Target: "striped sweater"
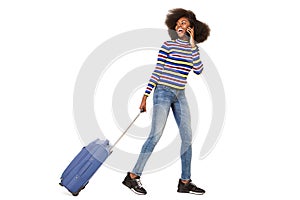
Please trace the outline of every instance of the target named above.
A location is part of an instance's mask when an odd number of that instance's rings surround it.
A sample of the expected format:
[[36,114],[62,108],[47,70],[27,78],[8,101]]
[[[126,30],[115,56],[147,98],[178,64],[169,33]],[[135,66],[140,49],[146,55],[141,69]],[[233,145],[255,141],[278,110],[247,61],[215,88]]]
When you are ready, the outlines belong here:
[[192,48],[188,41],[181,40],[179,39],[170,41],[166,41],[161,47],[158,53],[158,57],[157,62],[155,69],[152,74],[147,86],[145,93],[146,96],[149,96],[151,92],[156,86],[158,84],[165,85],[173,88],[180,89],[184,89],[187,82],[187,77],[190,71],[193,70],[193,72],[199,75],[203,70],[203,65],[200,58],[199,50],[197,46]]

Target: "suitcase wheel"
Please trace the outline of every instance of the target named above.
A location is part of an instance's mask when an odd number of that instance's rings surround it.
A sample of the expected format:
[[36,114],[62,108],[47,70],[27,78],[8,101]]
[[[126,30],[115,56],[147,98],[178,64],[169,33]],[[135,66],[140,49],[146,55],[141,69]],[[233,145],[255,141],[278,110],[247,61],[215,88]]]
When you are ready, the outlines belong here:
[[78,196],[81,190],[83,190],[89,182],[88,181],[85,185],[76,192],[74,193],[71,192],[73,196]]
[[72,193],[73,196],[78,196],[80,191],[79,191],[75,193]]

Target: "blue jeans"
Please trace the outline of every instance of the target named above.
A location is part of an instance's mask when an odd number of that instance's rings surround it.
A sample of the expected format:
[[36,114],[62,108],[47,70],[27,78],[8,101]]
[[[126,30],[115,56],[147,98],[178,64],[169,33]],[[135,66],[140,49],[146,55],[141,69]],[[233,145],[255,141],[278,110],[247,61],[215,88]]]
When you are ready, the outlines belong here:
[[192,139],[191,120],[189,107],[185,95],[185,90],[181,90],[162,85],[157,85],[154,92],[153,97],[153,107],[152,124],[151,131],[147,139],[142,147],[141,152],[137,161],[132,171],[135,174],[141,176],[146,163],[162,135],[168,116],[171,107],[173,112],[176,122],[178,126],[181,139],[181,165],[182,169],[181,178],[183,180],[189,180],[191,175],[191,166],[192,148],[191,150]]

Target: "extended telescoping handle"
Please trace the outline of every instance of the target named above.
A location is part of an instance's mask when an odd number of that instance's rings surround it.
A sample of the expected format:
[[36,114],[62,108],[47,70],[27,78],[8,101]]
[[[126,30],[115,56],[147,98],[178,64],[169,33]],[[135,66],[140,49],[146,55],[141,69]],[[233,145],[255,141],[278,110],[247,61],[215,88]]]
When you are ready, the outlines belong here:
[[126,133],[129,129],[134,123],[138,117],[139,117],[142,112],[145,112],[143,111],[145,110],[141,109],[137,116],[136,116],[130,124],[122,134],[112,146],[111,145],[110,151],[111,153],[113,149],[116,145],[122,138]]

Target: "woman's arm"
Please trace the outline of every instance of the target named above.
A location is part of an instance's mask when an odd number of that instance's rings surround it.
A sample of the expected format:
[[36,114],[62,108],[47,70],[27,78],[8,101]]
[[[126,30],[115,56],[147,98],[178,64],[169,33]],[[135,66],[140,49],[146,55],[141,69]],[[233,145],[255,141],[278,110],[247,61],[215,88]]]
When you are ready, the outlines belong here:
[[165,63],[166,59],[168,56],[169,52],[169,48],[167,42],[165,42],[161,47],[158,53],[158,56],[156,66],[151,76],[149,81],[145,92],[144,95],[149,96],[151,92],[156,86],[160,77],[161,74],[164,68]]
[[168,56],[169,52],[169,48],[167,42],[165,42],[161,47],[158,53],[158,56],[156,66],[152,74],[148,83],[143,97],[140,105],[140,109],[141,109],[144,111],[146,111],[146,102],[147,98],[150,94],[152,92],[153,88],[155,88],[160,78],[160,76],[164,68],[165,63],[166,59]]
[[193,66],[193,71],[198,75],[202,73],[203,69],[203,64],[200,58],[200,55],[199,50],[196,44],[195,45],[194,34],[194,26],[192,29],[190,26],[187,30],[187,31],[190,35],[190,42],[192,49]]

